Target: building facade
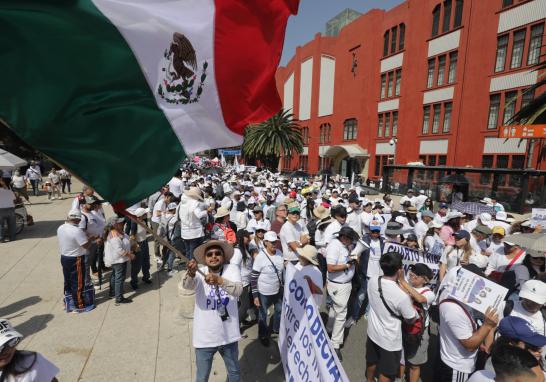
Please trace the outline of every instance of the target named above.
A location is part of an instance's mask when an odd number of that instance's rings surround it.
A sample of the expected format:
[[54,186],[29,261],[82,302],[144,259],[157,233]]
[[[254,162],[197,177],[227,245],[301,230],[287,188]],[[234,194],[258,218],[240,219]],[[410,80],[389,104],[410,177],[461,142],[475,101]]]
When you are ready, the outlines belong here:
[[283,158],[282,170],[301,168],[311,173],[327,170],[349,177],[353,172],[374,180],[381,177],[383,164],[405,164],[417,162],[437,166],[464,166],[494,168],[515,168],[536,167],[540,142],[498,139],[498,128],[535,96],[525,90],[535,83],[540,74],[530,69],[546,51],[543,45],[546,14],[546,0],[409,0],[390,10],[371,10],[340,30],[337,36],[329,37],[317,34],[313,40],[296,49],[295,55],[286,66],[278,69],[277,84],[285,109],[291,109],[302,127],[305,146],[304,153],[298,158]]

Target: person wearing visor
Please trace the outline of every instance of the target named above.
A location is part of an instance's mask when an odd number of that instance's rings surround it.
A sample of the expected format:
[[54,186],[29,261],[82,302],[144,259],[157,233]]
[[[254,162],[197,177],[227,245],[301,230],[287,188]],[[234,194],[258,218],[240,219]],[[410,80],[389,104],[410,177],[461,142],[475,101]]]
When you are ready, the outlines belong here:
[[238,266],[229,264],[235,250],[227,241],[211,240],[197,247],[193,253],[193,258],[187,265],[187,272],[181,283],[184,289],[195,291],[195,300],[192,341],[195,349],[196,363],[197,368],[196,377],[196,382],[206,382],[209,378],[214,356],[218,351],[223,358],[226,368],[229,382],[237,382],[241,380],[238,343],[241,337],[239,324],[238,307],[238,299],[243,291],[243,285],[241,281],[241,274]]
[[18,350],[17,346],[23,338],[23,335],[14,329],[10,322],[6,319],[0,317],[0,380],[4,382],[29,382],[33,381],[44,382],[57,382],[56,376],[60,369],[39,353],[35,352]]

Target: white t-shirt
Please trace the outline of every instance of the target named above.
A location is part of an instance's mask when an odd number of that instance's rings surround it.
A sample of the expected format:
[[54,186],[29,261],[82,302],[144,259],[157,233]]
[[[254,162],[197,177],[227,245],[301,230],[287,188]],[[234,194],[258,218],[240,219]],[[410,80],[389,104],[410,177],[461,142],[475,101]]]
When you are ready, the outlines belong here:
[[[318,267],[312,264],[309,264],[304,266],[298,262],[294,267],[304,276],[302,277],[308,276],[315,285],[320,288],[324,291],[323,284],[322,274]],[[317,306],[320,307],[322,303],[322,301],[324,294],[313,294],[313,298]]]
[[106,223],[105,218],[100,214],[94,212],[96,211],[86,212],[82,212],[82,218],[79,225],[79,228],[86,232],[89,237],[94,236],[98,237],[102,236]]
[[430,317],[429,319],[428,311],[430,307],[435,300],[436,298],[435,294],[429,286],[420,287],[420,288],[414,288],[416,291],[423,295],[426,299],[426,303],[422,304],[424,310],[427,312],[426,317],[425,323],[425,327],[428,327],[430,322]]
[[326,245],[330,243],[335,238],[334,234],[338,233],[341,230],[342,226],[335,218],[329,225],[325,228],[323,236],[323,241]]
[[280,288],[279,278],[282,281],[284,265],[284,261],[281,253],[277,250],[275,256],[270,256],[263,251],[260,251],[254,260],[252,270],[260,273],[258,280],[258,290],[261,295],[274,295],[278,293]]
[[[338,265],[347,264],[349,260],[350,253],[347,247],[341,243],[340,239],[334,239],[327,245],[326,250],[326,260],[327,264],[334,265]],[[353,266],[348,269],[342,271],[332,272],[328,272],[327,279],[337,283],[346,283],[351,282],[355,272],[355,266]]]
[[[195,280],[196,284],[195,293],[195,302],[193,326],[193,347],[198,348],[215,347],[232,343],[237,341],[241,338],[239,329],[238,308],[237,304],[238,298],[230,295],[220,287],[216,288],[204,282],[204,278],[201,274],[196,273]],[[241,282],[239,269],[236,265],[226,264],[222,273],[222,277],[232,282]],[[226,321],[222,321],[221,317],[217,310],[218,296],[215,290],[218,290],[220,296],[221,302],[226,308],[229,317]],[[207,267],[199,267],[205,275],[209,273]]]
[[349,213],[348,213],[347,217],[346,224],[347,225],[353,229],[361,238],[362,234],[362,225],[361,212],[359,211],[353,211]]
[[158,224],[161,222],[161,215],[165,210],[166,207],[164,201],[164,197],[161,197],[155,204],[153,207],[152,212],[152,216],[151,221]]
[[61,256],[77,257],[80,256],[85,255],[86,251],[83,247],[88,241],[88,239],[84,231],[76,226],[69,223],[65,223],[59,227],[57,231],[57,235],[59,244],[59,249]]
[[184,187],[184,182],[180,179],[176,177],[174,177],[168,182],[169,190],[176,198],[179,198],[183,191]]
[[282,226],[279,234],[283,253],[284,260],[291,261],[298,260],[298,254],[289,247],[288,243],[293,242],[300,242],[301,235],[307,232],[299,223],[293,224],[287,221]]
[[[402,348],[402,337],[401,320],[394,316],[388,311],[380,297],[378,289],[378,277],[374,277],[369,279],[368,288],[368,295],[370,307],[367,333],[369,337],[375,344],[388,351],[400,351]],[[396,315],[401,316],[405,319],[413,319],[417,314],[410,297],[401,289],[395,281],[383,278],[382,277],[381,284],[383,296],[389,307]]]
[[381,241],[378,239],[371,239],[370,242],[369,257],[368,261],[367,274],[366,274],[369,278],[383,275],[383,272],[380,266],[379,262],[382,255],[381,248]]
[[124,263],[129,261],[129,257],[123,254],[131,251],[131,247],[130,243],[129,236],[124,233],[115,235],[115,237],[113,233],[110,233],[104,245],[104,259],[105,265],[110,266],[113,264],[117,264]]
[[24,188],[25,186],[25,177],[21,175],[17,176],[18,175],[14,175],[12,178],[12,183],[14,188]]
[[[39,353],[36,353],[36,358],[30,370],[23,374],[16,376],[17,377],[10,376],[5,379],[5,382],[51,382],[55,376],[60,372],[59,368],[57,367],[47,359]],[[33,357],[28,356],[23,359],[21,368],[25,368],[29,366],[34,359]],[[0,369],[0,377],[2,376],[2,372]]]
[[[474,332],[474,328],[473,323],[461,306],[452,302],[444,302],[439,305],[440,317],[439,333],[440,335],[440,353],[442,361],[448,366],[458,371],[465,373],[473,373],[477,354],[477,349],[474,351],[468,351],[459,341],[471,338]],[[467,311],[469,315],[472,312]]]
[[416,236],[417,236],[418,240],[422,240],[425,236],[428,230],[429,229],[427,224],[421,220],[419,220],[415,225],[413,228]]
[[484,370],[479,370],[470,377],[467,381],[468,382],[495,382],[495,373],[494,371]]
[[[513,309],[509,315],[521,318],[529,322],[537,333],[542,335],[546,335],[546,323],[540,311],[536,313],[532,314],[527,311],[522,307],[520,300],[514,301],[514,305]],[[503,312],[505,307],[505,301],[499,305],[499,311]],[[546,346],[542,348],[542,353],[543,357],[546,356]]]
[[234,254],[230,260],[230,264],[238,266],[240,270],[241,276],[241,280],[243,284],[243,287],[250,285],[250,274],[252,270],[253,260],[252,256],[248,253],[247,261],[243,262],[242,251],[238,248],[234,248]]

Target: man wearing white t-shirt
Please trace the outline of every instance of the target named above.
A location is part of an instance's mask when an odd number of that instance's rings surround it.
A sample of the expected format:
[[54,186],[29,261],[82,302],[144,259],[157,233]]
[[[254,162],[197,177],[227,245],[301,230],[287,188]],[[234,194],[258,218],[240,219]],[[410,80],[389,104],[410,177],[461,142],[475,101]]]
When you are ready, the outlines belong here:
[[[238,266],[228,264],[233,255],[233,248],[228,242],[212,240],[194,249],[193,253],[194,259],[187,264],[188,271],[183,281],[183,288],[195,291],[195,302],[193,326],[193,344],[195,351],[197,369],[196,374],[196,381],[208,381],[215,353],[219,352],[223,359],[226,366],[229,381],[240,381],[240,368],[238,358],[238,342],[241,337],[239,327],[238,309],[237,302],[243,290],[240,273]],[[198,273],[198,263],[205,266],[200,268]]]
[[417,313],[413,306],[410,298],[398,285],[398,279],[404,277],[402,265],[402,258],[400,254],[395,252],[388,252],[381,257],[380,264],[384,276],[370,278],[368,285],[368,295],[370,307],[368,319],[367,339],[366,346],[367,378],[368,382],[373,382],[377,372],[379,376],[379,381],[391,381],[398,375],[402,348],[402,321],[412,324],[417,317]]
[[280,231],[280,238],[283,254],[284,261],[290,261],[295,265],[298,261],[298,255],[297,250],[308,243],[307,229],[298,223],[300,216],[300,209],[296,206],[289,206],[287,220],[283,225]]
[[171,180],[168,182],[169,190],[177,199],[179,199],[185,187],[184,183],[182,180],[182,174],[181,170],[177,170],[177,171]]

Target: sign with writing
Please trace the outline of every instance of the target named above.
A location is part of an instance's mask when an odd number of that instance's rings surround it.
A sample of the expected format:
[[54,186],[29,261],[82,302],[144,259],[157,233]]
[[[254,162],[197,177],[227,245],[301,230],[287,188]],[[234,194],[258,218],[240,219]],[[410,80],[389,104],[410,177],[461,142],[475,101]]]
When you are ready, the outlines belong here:
[[309,287],[301,272],[297,271],[293,264],[288,263],[286,270],[283,303],[279,339],[279,346],[286,382],[313,382],[317,381],[334,382],[344,382],[349,380],[332,346],[320,316],[319,309],[311,295]]
[[546,125],[542,124],[540,125],[515,125],[501,126],[499,129],[499,138],[546,138]]
[[241,149],[219,149],[218,151],[219,155],[230,156],[240,156],[241,154]]
[[386,242],[384,249],[384,253],[391,252],[396,252],[401,254],[405,273],[407,275],[410,265],[418,263],[422,263],[428,266],[434,274],[433,278],[430,282],[431,286],[435,286],[438,280],[439,264],[441,253],[431,253],[410,248],[397,243]]
[[485,314],[488,307],[492,307],[498,311],[500,303],[505,299],[508,289],[502,286],[463,268],[461,268],[457,273],[456,283],[449,292],[449,297],[461,302],[470,307],[480,312]]
[[539,224],[542,228],[546,228],[546,209],[540,208],[533,208],[532,211],[531,223],[531,227],[537,227]]

